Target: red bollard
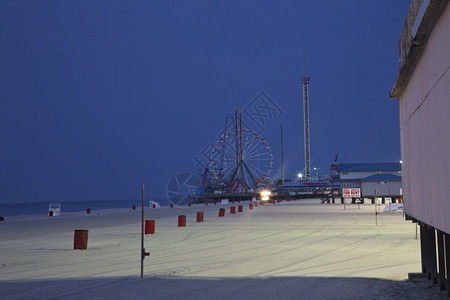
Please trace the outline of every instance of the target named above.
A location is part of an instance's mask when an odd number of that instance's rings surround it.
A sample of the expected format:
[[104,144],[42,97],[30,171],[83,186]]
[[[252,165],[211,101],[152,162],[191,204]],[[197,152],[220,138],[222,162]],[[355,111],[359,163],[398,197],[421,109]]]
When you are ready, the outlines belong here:
[[186,225],[186,216],[184,215],[179,215],[178,218],[178,227],[185,227]]
[[225,208],[220,208],[219,213],[219,217],[224,217],[225,215]]
[[53,217],[53,211],[49,211],[48,215],[51,217],[52,215]]
[[156,208],[156,205],[154,204],[153,203],[152,208]]
[[244,206],[240,205],[238,207],[238,212],[243,212],[243,207]]
[[173,204],[171,202],[170,207],[173,208]]
[[235,206],[230,206],[230,214],[235,214]]
[[154,234],[155,232],[155,220],[145,220],[145,235],[150,234]]
[[87,249],[88,235],[88,230],[75,230],[74,235],[74,249],[79,250],[83,250]]
[[197,222],[203,222],[204,218],[204,213],[202,212],[197,212]]
[[90,214],[90,208],[87,208],[86,211],[87,214]]
[[135,210],[136,208],[136,206],[134,205],[132,205],[132,210]]
[[249,205],[249,209],[252,210],[253,210],[253,203],[250,203]]

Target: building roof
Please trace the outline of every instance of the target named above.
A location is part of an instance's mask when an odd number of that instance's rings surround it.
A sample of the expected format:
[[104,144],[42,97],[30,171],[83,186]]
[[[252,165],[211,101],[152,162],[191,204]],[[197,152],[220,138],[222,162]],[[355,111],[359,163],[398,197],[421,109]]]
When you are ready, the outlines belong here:
[[408,84],[413,72],[419,61],[425,49],[426,44],[434,26],[447,5],[448,0],[436,0],[432,1],[412,0],[401,36],[400,41],[400,63],[401,63],[398,75],[391,92],[390,97],[397,99],[401,97]]
[[360,180],[362,182],[374,182],[385,181],[389,182],[398,181],[402,181],[402,177],[398,175],[392,174],[376,174],[367,177]]
[[401,163],[397,162],[393,162],[391,163],[344,163],[339,165],[338,167],[338,171],[341,172],[364,172],[368,171],[375,172],[386,172],[401,171]]

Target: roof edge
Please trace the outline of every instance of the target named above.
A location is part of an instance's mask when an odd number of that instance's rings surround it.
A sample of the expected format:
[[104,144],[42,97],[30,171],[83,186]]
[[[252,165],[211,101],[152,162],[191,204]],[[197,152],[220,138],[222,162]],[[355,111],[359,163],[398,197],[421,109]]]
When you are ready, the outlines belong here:
[[[402,95],[407,86],[418,63],[425,49],[427,42],[436,23],[450,0],[427,0],[423,1],[419,0],[419,1],[413,1],[409,9],[408,14],[400,39],[400,59],[401,63],[397,78],[390,92],[390,98],[399,99]],[[414,6],[420,1],[420,9],[418,11],[416,6]]]

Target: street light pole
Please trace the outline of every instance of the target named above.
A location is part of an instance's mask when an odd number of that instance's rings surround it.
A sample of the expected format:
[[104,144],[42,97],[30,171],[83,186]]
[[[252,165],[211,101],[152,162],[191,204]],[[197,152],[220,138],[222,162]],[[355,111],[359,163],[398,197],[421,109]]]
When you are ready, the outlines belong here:
[[318,168],[314,167],[314,169],[316,172],[317,181],[319,181],[319,176],[318,172],[320,168]]

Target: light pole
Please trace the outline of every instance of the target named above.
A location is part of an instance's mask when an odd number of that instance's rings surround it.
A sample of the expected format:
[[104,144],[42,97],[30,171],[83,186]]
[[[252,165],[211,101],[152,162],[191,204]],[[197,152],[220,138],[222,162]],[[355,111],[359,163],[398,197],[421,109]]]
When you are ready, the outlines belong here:
[[314,169],[316,172],[317,181],[319,181],[319,177],[318,172],[320,168],[318,168],[314,167]]

